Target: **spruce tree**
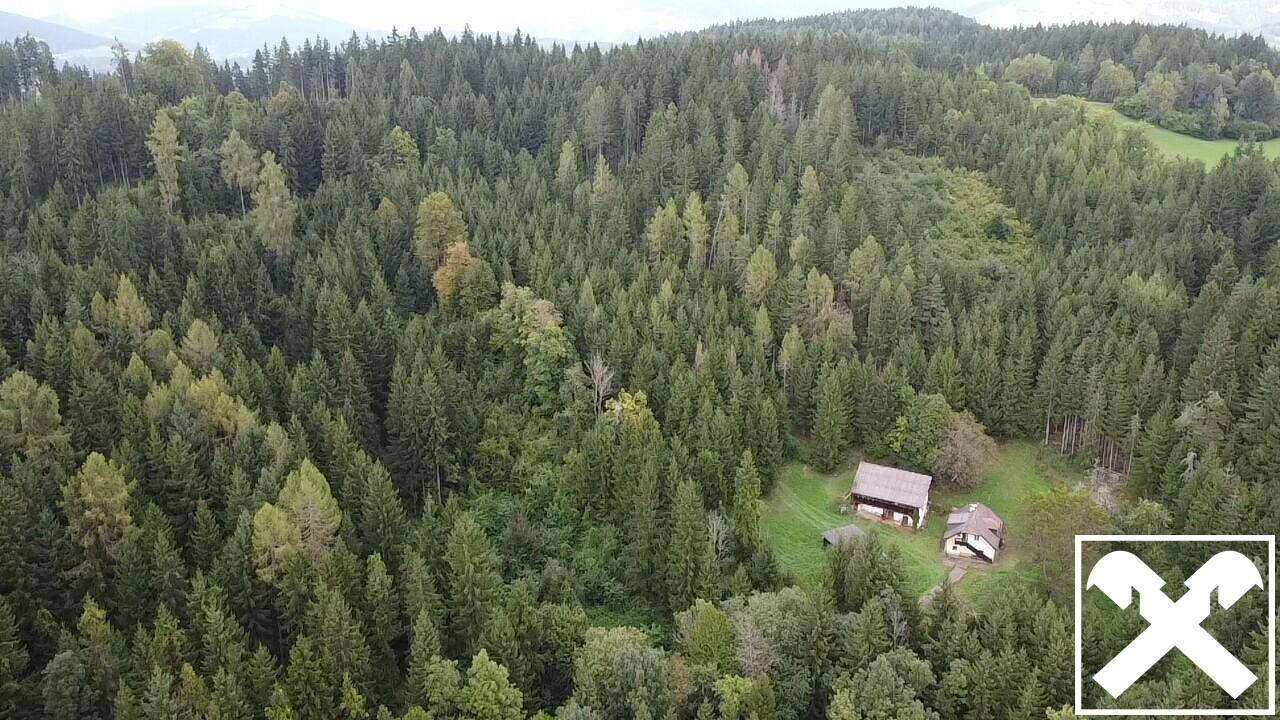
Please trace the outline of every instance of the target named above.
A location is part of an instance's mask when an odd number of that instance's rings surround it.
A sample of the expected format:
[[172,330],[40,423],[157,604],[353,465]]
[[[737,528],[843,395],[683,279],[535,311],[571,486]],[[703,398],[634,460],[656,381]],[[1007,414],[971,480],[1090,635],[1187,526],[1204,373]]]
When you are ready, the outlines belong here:
[[735,540],[739,549],[740,557],[749,557],[762,547],[764,540],[760,525],[761,513],[761,483],[751,450],[745,449],[734,477],[734,491],[732,509],[730,518]]
[[401,626],[399,601],[393,581],[381,556],[375,553],[369,556],[366,563],[365,591],[361,616],[371,652],[371,668],[374,674],[372,678],[382,697],[390,697],[399,683],[399,674],[394,651],[394,646],[403,631]]
[[838,465],[843,459],[846,440],[849,430],[848,410],[846,400],[841,386],[840,375],[836,368],[828,366],[824,371],[816,393],[816,412],[813,438],[815,463],[822,471],[829,471]]
[[252,147],[242,138],[237,130],[233,128],[219,149],[222,176],[228,184],[238,192],[241,214],[246,214],[245,191],[251,189],[258,177],[258,159]]
[[[311,639],[306,634],[298,636],[290,650],[285,682],[282,693],[293,718],[297,720],[320,720],[330,717],[337,698],[338,687],[327,678],[324,667],[324,659],[318,653]],[[271,704],[277,704],[274,696]]]
[[418,258],[429,275],[443,264],[446,249],[459,243],[465,243],[467,239],[467,229],[461,213],[454,205],[450,197],[442,191],[436,191],[426,196],[419,205],[414,235],[414,248]]
[[1238,435],[1241,454],[1238,466],[1242,479],[1255,482],[1263,482],[1280,476],[1280,343],[1276,343],[1267,353],[1265,368],[1256,377],[1244,402],[1244,416],[1239,426]]
[[473,659],[467,674],[466,684],[461,691],[458,704],[459,716],[462,720],[520,720],[525,717],[522,710],[523,698],[519,690],[509,683],[507,669],[490,660],[486,651],[482,649]]
[[128,528],[133,524],[130,509],[130,484],[121,471],[100,454],[92,452],[63,492],[63,506],[72,534],[84,552],[85,570],[93,582],[101,582],[105,577],[109,566],[120,554]]
[[19,699],[21,684],[25,676],[29,655],[20,635],[15,616],[7,600],[0,595],[0,710],[13,711]]
[[704,596],[709,588],[710,576],[714,560],[708,529],[706,513],[696,484],[690,480],[683,480],[677,487],[672,502],[672,527],[666,567],[666,581],[668,605],[674,612],[688,607],[697,599]]
[[1236,346],[1233,339],[1230,318],[1224,313],[1211,325],[1183,383],[1182,396],[1185,402],[1203,401],[1211,392],[1215,392],[1225,400],[1230,408],[1236,400],[1238,382],[1236,360]]
[[498,612],[502,583],[489,540],[471,513],[465,511],[457,517],[449,534],[445,550],[445,558],[448,574],[450,624],[456,646],[468,653],[479,648],[482,634],[490,621],[493,613]]
[[164,205],[167,210],[173,210],[179,198],[178,165],[182,158],[177,129],[167,110],[160,110],[154,119],[146,145],[151,155],[156,174],[157,185]]
[[272,152],[262,154],[260,171],[257,184],[253,192],[254,208],[249,217],[258,237],[265,248],[278,256],[287,257],[292,253],[295,237],[296,203],[286,181],[283,171]]

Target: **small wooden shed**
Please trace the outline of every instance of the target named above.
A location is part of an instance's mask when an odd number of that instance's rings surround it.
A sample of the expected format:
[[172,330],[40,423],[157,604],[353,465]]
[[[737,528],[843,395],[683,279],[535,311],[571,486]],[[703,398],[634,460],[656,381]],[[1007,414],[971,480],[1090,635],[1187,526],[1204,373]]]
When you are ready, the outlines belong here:
[[822,540],[824,550],[843,542],[864,536],[865,532],[855,524],[848,525],[831,529],[823,533]]

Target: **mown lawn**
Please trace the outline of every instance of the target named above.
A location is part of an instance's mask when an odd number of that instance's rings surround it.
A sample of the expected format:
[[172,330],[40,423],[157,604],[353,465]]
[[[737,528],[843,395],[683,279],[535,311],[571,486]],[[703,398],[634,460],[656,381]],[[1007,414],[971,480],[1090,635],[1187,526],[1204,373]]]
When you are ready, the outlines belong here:
[[1046,491],[1052,482],[1064,481],[1074,473],[1066,461],[1033,443],[1012,443],[1001,446],[990,470],[980,485],[967,491],[936,485],[931,493],[931,504],[924,528],[916,533],[839,513],[840,496],[849,491],[858,457],[832,474],[822,474],[805,465],[793,462],[782,469],[777,486],[769,497],[763,525],[781,565],[803,584],[812,583],[822,563],[821,535],[824,531],[854,522],[899,550],[910,579],[909,590],[919,596],[941,581],[947,571],[940,548],[946,515],[952,507],[975,501],[985,503],[1006,521],[1008,538],[1005,553],[994,569],[972,568],[959,585],[975,603],[981,603],[1007,582],[1032,582],[1020,564],[1021,540],[1026,537],[1022,506],[1029,495]]
[[[1211,166],[1216,164],[1221,158],[1234,152],[1239,141],[1232,139],[1206,140],[1171,131],[1150,123],[1130,118],[1117,111],[1108,103],[1085,101],[1086,105],[1100,114],[1111,118],[1122,125],[1137,126],[1142,130],[1158,149],[1169,155],[1198,160]],[[1280,138],[1265,141],[1261,143],[1265,156],[1271,158],[1280,157]]]

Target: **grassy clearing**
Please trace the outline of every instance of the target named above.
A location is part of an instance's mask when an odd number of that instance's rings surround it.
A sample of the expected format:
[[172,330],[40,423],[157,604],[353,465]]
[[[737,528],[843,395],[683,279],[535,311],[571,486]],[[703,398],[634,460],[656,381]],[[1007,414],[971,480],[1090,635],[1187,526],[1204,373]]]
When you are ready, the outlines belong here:
[[590,607],[586,609],[589,624],[594,627],[603,627],[664,628],[669,625],[669,617],[662,609],[644,604],[637,604],[633,606],[621,607]]
[[[1117,111],[1108,103],[1086,101],[1085,104],[1101,116],[1109,117],[1123,126],[1136,126],[1147,136],[1158,149],[1168,155],[1197,160],[1211,166],[1216,164],[1221,158],[1234,152],[1239,143],[1233,139],[1205,140],[1174,132],[1147,122],[1130,118]],[[1260,144],[1267,158],[1280,158],[1280,138],[1265,141]]]
[[899,550],[910,578],[910,591],[918,596],[934,586],[947,574],[940,547],[947,512],[954,506],[976,501],[986,504],[1006,521],[1008,544],[1001,560],[994,569],[972,568],[959,585],[979,605],[1007,583],[1034,582],[1030,575],[1020,566],[1020,538],[1027,537],[1022,510],[1025,499],[1079,473],[1051,451],[1043,451],[1034,443],[1012,443],[1001,446],[991,470],[978,487],[959,491],[937,485],[931,495],[931,505],[924,528],[915,533],[839,513],[840,497],[849,490],[858,458],[831,474],[822,474],[805,465],[793,463],[783,468],[777,485],[768,500],[763,526],[781,565],[803,584],[812,582],[822,562],[821,533],[854,522]]

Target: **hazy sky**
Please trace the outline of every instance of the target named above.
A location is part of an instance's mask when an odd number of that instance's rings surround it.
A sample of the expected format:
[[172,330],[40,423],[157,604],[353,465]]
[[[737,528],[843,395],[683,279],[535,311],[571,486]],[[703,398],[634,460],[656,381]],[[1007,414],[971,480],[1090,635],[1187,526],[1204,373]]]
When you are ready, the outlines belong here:
[[[295,0],[287,5],[372,29],[388,29],[393,25],[400,27],[459,29],[468,24],[476,31],[511,31],[517,26],[540,37],[610,41],[630,40],[642,35],[697,29],[716,22],[765,16],[789,17],[857,7],[870,7],[903,4],[889,0],[790,0],[737,0],[558,0],[554,2],[521,0],[466,0],[459,2],[435,0]],[[34,17],[63,21],[74,18],[79,27],[90,30],[93,22],[127,11],[143,10],[154,6],[186,4],[249,6],[248,2],[232,0],[61,0],[0,0],[0,8]],[[254,12],[264,12],[276,3],[258,2]]]

